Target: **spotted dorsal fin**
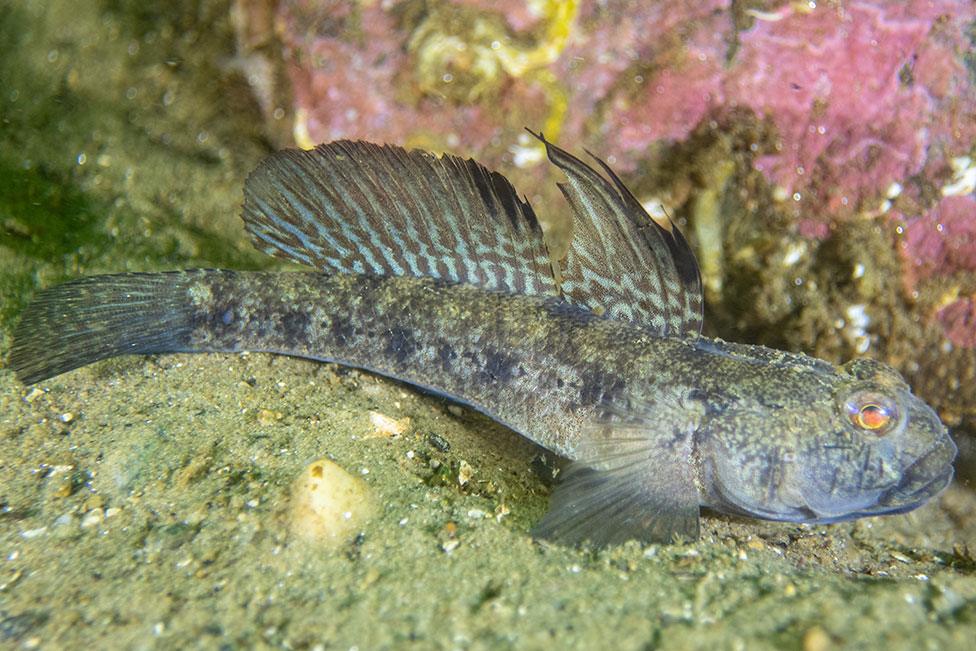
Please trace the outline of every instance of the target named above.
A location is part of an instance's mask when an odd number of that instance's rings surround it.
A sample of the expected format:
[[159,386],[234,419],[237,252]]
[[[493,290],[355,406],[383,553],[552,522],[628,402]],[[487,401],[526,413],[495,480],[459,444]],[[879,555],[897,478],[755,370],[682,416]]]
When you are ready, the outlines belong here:
[[567,175],[569,181],[558,185],[575,212],[572,240],[563,271],[561,288],[567,300],[595,311],[603,311],[610,318],[627,320],[651,329],[662,335],[697,335],[701,332],[703,305],[700,273],[695,257],[683,235],[669,219],[663,224],[650,217],[640,203],[606,164],[594,156],[598,164],[609,177],[609,181],[587,164],[546,140],[542,134],[532,134],[545,144],[549,159]]
[[538,220],[529,204],[519,197],[506,178],[469,159],[362,142],[337,141],[306,150],[285,149],[268,156],[246,180],[243,219],[257,247],[270,254],[326,271],[391,276],[431,277],[510,293],[555,295],[557,291],[549,255]]

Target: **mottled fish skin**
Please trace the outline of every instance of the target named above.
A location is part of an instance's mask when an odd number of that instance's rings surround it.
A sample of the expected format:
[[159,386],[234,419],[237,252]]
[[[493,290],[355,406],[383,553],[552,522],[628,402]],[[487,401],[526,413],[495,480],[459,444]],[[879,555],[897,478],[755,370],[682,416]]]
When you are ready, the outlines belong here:
[[[564,192],[584,224],[567,262],[564,288],[558,264],[549,268],[535,217],[504,179],[468,161],[358,143],[333,143],[313,152],[281,152],[250,179],[244,217],[256,241],[289,258],[294,253],[331,271],[282,273],[211,270],[103,276],[83,279],[40,292],[17,327],[9,365],[28,383],[113,355],[128,353],[264,351],[340,363],[410,383],[465,403],[573,462],[535,534],[567,543],[613,544],[632,538],[649,541],[697,538],[700,507],[772,520],[828,522],[915,509],[951,482],[955,447],[935,413],[912,393],[897,372],[878,362],[859,359],[840,367],[807,356],[701,337],[701,285],[693,257],[675,226],[643,223],[639,206],[614,175],[609,183],[580,161],[546,142],[551,157],[572,180]],[[615,277],[600,278],[597,263],[627,237],[641,239],[632,256],[614,261]],[[426,246],[426,234],[450,228],[483,257],[472,261],[455,246]],[[302,173],[329,171],[304,187]],[[655,278],[644,281],[639,270],[657,264]],[[455,198],[445,202],[436,188],[448,188]],[[412,223],[421,218],[438,221],[421,229]]]

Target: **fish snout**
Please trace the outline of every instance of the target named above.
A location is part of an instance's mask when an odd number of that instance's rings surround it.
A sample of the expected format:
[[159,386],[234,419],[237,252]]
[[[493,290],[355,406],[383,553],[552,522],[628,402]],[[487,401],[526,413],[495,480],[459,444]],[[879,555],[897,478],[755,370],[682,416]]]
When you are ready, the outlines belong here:
[[947,434],[904,470],[901,481],[882,495],[879,504],[887,510],[901,511],[912,509],[938,494],[948,486],[954,475],[953,463],[957,454],[957,447]]

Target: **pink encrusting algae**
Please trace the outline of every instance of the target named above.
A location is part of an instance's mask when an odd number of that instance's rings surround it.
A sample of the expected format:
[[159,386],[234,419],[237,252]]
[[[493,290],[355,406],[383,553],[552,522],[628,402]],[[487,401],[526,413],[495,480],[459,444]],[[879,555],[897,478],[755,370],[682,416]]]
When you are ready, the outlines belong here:
[[976,198],[969,196],[951,196],[943,198],[928,214],[908,221],[900,247],[909,285],[912,290],[920,282],[936,276],[944,277],[962,272],[976,272]]
[[830,216],[874,209],[892,183],[901,183],[922,170],[931,155],[940,161],[971,148],[976,129],[976,92],[960,60],[966,42],[961,31],[976,15],[970,2],[917,0],[910,2],[847,2],[799,12],[790,5],[773,15],[758,19],[751,28],[740,33],[741,46],[725,82],[728,102],[748,107],[773,121],[781,139],[779,151],[760,158],[756,165],[790,194],[812,193],[817,212]]
[[526,122],[558,129],[565,140],[593,145],[625,171],[633,169],[653,143],[683,140],[704,121],[728,108],[746,107],[776,127],[776,150],[761,152],[754,164],[775,184],[806,202],[805,217],[829,221],[880,206],[889,187],[919,174],[936,185],[946,181],[948,158],[966,153],[976,138],[976,88],[962,58],[971,47],[965,31],[976,16],[971,0],[852,1],[841,3],[785,3],[764,12],[748,10],[736,22],[731,0],[702,2],[510,3],[492,9],[482,0],[430,4],[423,12],[407,2],[363,3],[354,12],[348,3],[287,0],[279,4],[280,31],[299,116],[300,139],[310,143],[348,137],[444,146],[480,154],[492,163],[504,156]]
[[948,340],[957,346],[963,348],[976,349],[976,297],[966,297],[954,301],[940,310],[937,315],[938,320]]

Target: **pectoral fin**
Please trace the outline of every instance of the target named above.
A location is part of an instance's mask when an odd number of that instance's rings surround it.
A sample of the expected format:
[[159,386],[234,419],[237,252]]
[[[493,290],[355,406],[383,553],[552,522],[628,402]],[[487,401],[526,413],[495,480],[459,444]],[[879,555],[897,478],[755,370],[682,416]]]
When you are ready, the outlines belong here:
[[631,426],[618,425],[602,428],[604,435],[581,450],[581,457],[570,465],[551,497],[549,510],[533,531],[534,536],[570,546],[585,542],[597,547],[619,544],[631,539],[645,542],[670,543],[678,540],[693,541],[699,537],[699,495],[693,479],[690,436],[663,441],[657,441]]

